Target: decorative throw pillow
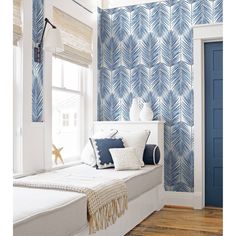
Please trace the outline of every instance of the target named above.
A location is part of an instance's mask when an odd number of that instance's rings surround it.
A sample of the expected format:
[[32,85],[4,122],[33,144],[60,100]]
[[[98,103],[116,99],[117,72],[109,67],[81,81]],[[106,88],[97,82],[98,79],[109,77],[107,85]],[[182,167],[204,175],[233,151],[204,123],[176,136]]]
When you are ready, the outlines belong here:
[[137,156],[136,149],[132,147],[127,147],[129,148],[115,148],[109,149],[110,152],[114,163],[115,169],[116,170],[134,170],[141,169],[141,164],[139,159]]
[[158,146],[154,144],[146,144],[144,151],[143,158],[143,160],[145,164],[157,165],[159,163],[160,157],[160,151]]
[[124,146],[123,142],[121,138],[117,139],[110,138],[100,139],[94,139],[90,138],[90,140],[94,150],[94,152],[96,159],[97,168],[99,169],[103,169],[111,167],[114,167],[114,165],[111,154],[110,155],[109,149],[114,148],[124,148]]
[[139,159],[142,167],[143,166],[144,166],[143,158],[143,154],[145,146],[150,134],[150,131],[148,130],[143,130],[141,131],[132,132],[122,131],[118,131],[117,136],[118,137],[122,137],[125,147],[132,147],[136,149],[137,156]]
[[[96,164],[96,159],[95,157],[93,148],[91,144],[90,139],[86,144],[82,151],[81,156],[81,161],[86,164],[91,166],[95,166]],[[92,137],[93,138],[99,139],[100,138],[110,138],[114,136],[118,131],[114,129],[107,131],[103,131],[95,133]]]

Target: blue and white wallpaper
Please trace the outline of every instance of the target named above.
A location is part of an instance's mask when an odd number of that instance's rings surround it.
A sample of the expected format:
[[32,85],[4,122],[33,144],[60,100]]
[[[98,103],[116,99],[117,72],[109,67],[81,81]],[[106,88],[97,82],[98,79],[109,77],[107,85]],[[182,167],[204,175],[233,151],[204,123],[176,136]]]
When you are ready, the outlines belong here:
[[[34,62],[34,56],[32,56],[32,121],[35,122],[43,122],[43,62],[40,63]],[[36,44],[37,46],[40,41],[43,32],[44,22],[44,10],[43,3],[44,5],[44,0],[33,0],[32,2],[33,6],[32,27],[32,41],[33,39],[32,46],[32,55],[34,55],[34,47]]]
[[193,151],[194,141],[194,119],[193,114],[194,108],[193,67],[193,37],[192,26],[199,24],[217,23],[223,21],[222,10],[222,0],[167,0],[160,2],[103,10],[98,9],[98,25],[99,29],[98,42],[98,120],[120,120],[123,116],[124,120],[129,120],[129,111],[133,97],[141,97],[145,101],[151,103],[155,120],[165,120],[165,189],[169,191],[194,192],[194,155]]

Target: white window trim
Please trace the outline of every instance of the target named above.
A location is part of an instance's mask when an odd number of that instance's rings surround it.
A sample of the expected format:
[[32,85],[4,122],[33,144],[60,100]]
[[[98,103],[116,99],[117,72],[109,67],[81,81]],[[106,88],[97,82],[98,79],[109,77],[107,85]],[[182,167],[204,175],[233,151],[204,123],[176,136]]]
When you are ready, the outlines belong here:
[[23,60],[22,53],[22,40],[18,41],[18,45],[15,47],[18,47],[19,54],[15,55],[17,56],[16,60],[14,57],[14,68],[13,77],[14,75],[13,92],[14,96],[13,103],[14,114],[13,119],[13,128],[14,126],[13,133],[14,131],[13,140],[13,147],[14,153],[13,151],[14,159],[13,163],[14,169],[14,173],[21,173],[22,171],[22,118],[22,111],[23,107],[22,105],[23,101],[22,99],[23,95],[22,88],[23,85],[22,80],[22,64]]
[[219,24],[197,25],[193,27],[193,37],[194,41],[193,45],[194,57],[194,191],[196,196],[198,196],[194,207],[200,209],[205,207],[205,110],[204,103],[205,99],[204,76],[204,43],[207,42],[219,41],[223,41],[223,24]]

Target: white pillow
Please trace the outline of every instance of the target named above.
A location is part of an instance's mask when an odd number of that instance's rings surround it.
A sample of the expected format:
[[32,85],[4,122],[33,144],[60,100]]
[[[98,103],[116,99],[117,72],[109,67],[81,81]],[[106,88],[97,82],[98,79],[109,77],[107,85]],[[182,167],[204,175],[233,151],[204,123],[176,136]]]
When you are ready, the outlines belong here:
[[[91,144],[90,139],[86,144],[82,151],[81,156],[81,161],[86,164],[91,166],[95,166],[96,164],[96,160],[93,148]],[[114,129],[107,131],[103,131],[95,133],[92,137],[93,139],[106,138],[110,138],[114,136],[118,131]]]
[[123,138],[124,146],[127,147],[132,147],[136,149],[137,156],[139,159],[142,167],[143,165],[144,167],[143,157],[144,149],[150,134],[150,131],[148,130],[144,130],[140,131],[131,132],[123,131],[118,131],[117,138],[118,136]]
[[132,147],[127,147],[129,148],[113,148],[109,149],[110,152],[114,163],[115,169],[116,170],[134,170],[141,169],[141,164],[139,158],[138,158],[136,153],[136,149]]

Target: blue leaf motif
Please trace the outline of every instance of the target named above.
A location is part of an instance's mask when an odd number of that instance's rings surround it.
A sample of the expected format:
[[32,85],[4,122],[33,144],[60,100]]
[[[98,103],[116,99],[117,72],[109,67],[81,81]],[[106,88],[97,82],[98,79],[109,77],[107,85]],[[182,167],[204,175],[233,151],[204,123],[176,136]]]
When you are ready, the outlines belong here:
[[32,4],[33,4],[32,20],[34,21],[32,22],[33,28],[33,40],[35,43],[39,43],[42,35],[44,24],[44,13],[43,8],[44,10],[43,4],[43,0],[33,0]]
[[131,14],[131,26],[132,34],[136,36],[138,39],[142,39],[147,33],[149,28],[148,14],[148,10],[142,5],[137,5],[134,9]]
[[158,63],[159,49],[159,44],[156,38],[152,33],[149,33],[142,42],[141,50],[142,52],[142,59],[144,63],[144,65],[150,68],[151,67]]
[[116,40],[113,37],[105,43],[104,48],[104,61],[105,65],[109,70],[113,70],[119,67],[119,66],[121,62],[121,58],[120,47]]
[[97,61],[98,69],[100,69],[103,65],[103,64],[102,61],[103,63],[102,56],[102,48],[101,39],[102,38],[98,37],[97,44]]
[[194,187],[194,156],[193,151],[192,151],[180,158],[181,168],[181,182],[187,186],[188,190],[192,192]]
[[215,0],[214,3],[214,22],[219,23],[219,22],[223,22],[223,0]]
[[190,31],[184,32],[186,33],[181,36],[181,46],[182,60],[188,64],[191,65],[193,64],[193,33],[191,29]]
[[[32,110],[32,121],[35,122],[42,122],[43,120],[43,63],[35,63],[32,57]],[[32,5],[33,3],[32,24],[33,29],[32,31],[32,35],[33,43],[35,44],[39,43],[42,35],[44,24],[43,0],[33,0]],[[43,56],[42,54],[42,58],[43,60]]]
[[172,191],[177,192],[191,192],[194,190],[191,191],[191,188],[184,183],[183,182],[179,182],[173,187]]
[[186,1],[187,0],[180,0],[173,6],[172,13],[172,26],[174,31],[181,35],[185,32],[190,29],[191,25],[191,11],[189,5]]
[[141,65],[139,65],[133,69],[132,68],[131,84],[131,88],[134,95],[140,97],[145,96],[143,95],[148,94],[149,90],[149,85],[150,85],[148,77],[148,72],[147,68],[143,65],[139,64]]
[[162,101],[161,110],[162,116],[168,126],[172,126],[180,122],[180,98],[174,92],[170,90],[169,92],[162,97]]
[[170,31],[163,37],[161,46],[162,56],[163,60],[166,65],[171,66],[177,63],[180,59],[180,43],[179,39],[176,34],[172,31]]
[[164,149],[165,155],[170,151],[172,150],[172,126],[169,125],[165,123],[164,128]]
[[32,80],[38,79],[38,81],[39,79],[41,84],[43,87],[43,63],[39,63],[35,62],[34,61],[32,57],[32,74],[33,78]]
[[128,93],[129,87],[129,81],[130,83],[129,76],[129,72],[124,66],[120,66],[119,68],[114,71],[112,80],[113,90],[116,96],[119,96],[117,97],[121,98]]
[[110,94],[112,86],[111,88],[111,72],[105,68],[103,68],[100,70],[99,87],[101,98],[104,98]]
[[166,0],[166,4],[170,7],[171,7],[179,1],[177,0]]
[[107,10],[103,10],[101,14],[101,30],[100,34],[102,43],[103,43],[108,39],[109,39],[110,36],[111,38],[111,16]]
[[126,10],[121,8],[119,8],[115,13],[113,17],[113,23],[112,21],[113,31],[114,37],[119,39],[121,41],[125,39],[128,36],[130,28],[129,30],[129,26],[130,24],[129,20],[129,16]]
[[122,114],[124,119],[126,120],[130,120],[129,114],[131,105],[132,103],[133,98],[133,94],[132,93],[128,93],[130,94],[125,95],[122,100],[121,105],[121,112]]
[[179,156],[183,156],[188,154],[191,150],[192,149],[191,144],[192,146],[191,139],[191,127],[187,125],[187,124],[183,122],[179,122],[173,126],[172,145],[174,153]]
[[211,4],[209,0],[198,0],[193,3],[193,24],[206,24],[211,23],[212,19],[212,11]]
[[151,10],[155,7],[156,3],[154,2],[149,3],[145,4],[145,7],[149,10]]
[[43,120],[43,91],[41,82],[36,77],[33,81],[32,88],[32,121],[35,122],[42,122]]
[[180,176],[180,161],[178,157],[171,151],[169,151],[165,156],[164,170],[165,172],[165,189],[171,191],[173,191],[173,187],[178,183]]
[[123,56],[123,60],[125,65],[128,69],[132,69],[136,66],[137,66],[139,62],[140,48],[137,42],[134,38],[135,37],[131,36],[127,38],[127,39],[123,44],[123,48],[122,52]]
[[146,102],[149,102],[154,115],[153,118],[153,120],[159,120],[161,115],[160,110],[160,102],[159,98],[155,96],[156,95],[152,92],[149,92],[148,97],[148,101]]
[[152,10],[151,15],[151,27],[152,31],[156,37],[162,37],[168,30],[170,25],[169,8],[164,1],[159,3],[156,3]]
[[189,4],[192,4],[196,1],[198,0],[187,0]]
[[119,100],[112,94],[110,95],[104,99],[103,108],[104,106],[104,120],[109,121],[118,121],[120,116],[120,107]]
[[192,90],[183,96],[181,104],[183,116],[183,119],[186,124],[192,127],[194,124],[194,100],[193,90]]
[[169,87],[169,69],[166,65],[162,63],[158,63],[158,64],[153,67],[152,66],[151,73],[151,89],[157,96],[161,96],[168,91]]
[[186,63],[181,61],[179,62],[173,66],[172,71],[172,85],[174,90],[180,95],[182,95],[187,92],[191,89],[191,66],[186,64]]

